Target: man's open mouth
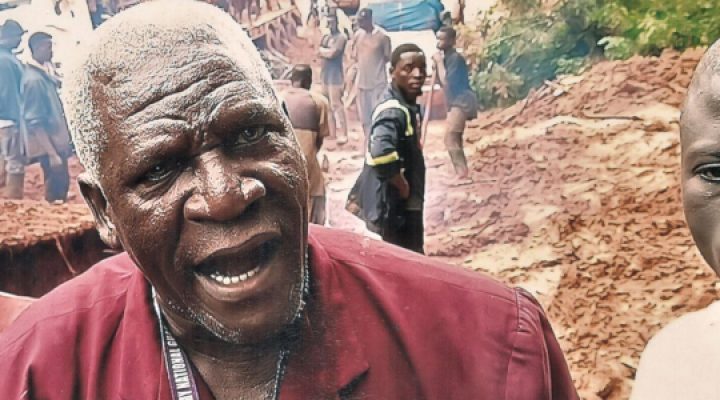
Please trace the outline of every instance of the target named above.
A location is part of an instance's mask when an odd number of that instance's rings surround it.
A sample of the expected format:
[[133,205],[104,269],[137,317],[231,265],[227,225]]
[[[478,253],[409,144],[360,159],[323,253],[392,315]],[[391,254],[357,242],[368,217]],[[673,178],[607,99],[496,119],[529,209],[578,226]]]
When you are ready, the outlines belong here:
[[199,265],[195,270],[195,274],[222,286],[234,286],[251,280],[262,272],[276,253],[280,243],[279,238],[274,237],[269,239],[265,238],[254,238],[240,249],[223,251],[210,257]]

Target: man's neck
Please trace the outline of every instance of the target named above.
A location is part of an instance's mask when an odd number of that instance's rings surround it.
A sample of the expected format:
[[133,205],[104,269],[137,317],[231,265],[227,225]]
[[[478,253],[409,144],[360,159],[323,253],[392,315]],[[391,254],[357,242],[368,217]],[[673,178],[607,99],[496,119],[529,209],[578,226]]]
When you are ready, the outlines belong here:
[[392,85],[393,90],[399,94],[404,102],[410,105],[415,105],[416,103],[417,96],[409,96],[402,90],[393,82]]
[[167,307],[163,307],[161,302],[161,307],[169,328],[179,345],[186,353],[214,395],[219,400],[224,399],[267,398],[268,389],[274,386],[276,378],[278,363],[282,349],[282,340],[275,340],[253,346],[232,344],[210,336],[206,330],[178,315]]
[[448,56],[456,52],[456,49],[454,47],[450,47],[444,50],[444,55],[447,56]]

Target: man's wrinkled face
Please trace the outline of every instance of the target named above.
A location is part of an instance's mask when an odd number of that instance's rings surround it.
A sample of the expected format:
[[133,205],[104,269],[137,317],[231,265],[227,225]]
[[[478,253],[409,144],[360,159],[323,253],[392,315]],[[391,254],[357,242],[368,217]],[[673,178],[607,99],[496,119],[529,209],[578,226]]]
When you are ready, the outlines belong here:
[[[694,239],[702,255],[716,273],[720,272],[720,102],[717,102],[717,96],[720,92],[720,76],[705,72],[702,85],[696,90],[691,92],[684,110],[681,126],[683,202],[687,221]],[[709,90],[715,93],[716,99],[708,103],[706,94]]]
[[422,94],[422,86],[427,76],[426,56],[421,52],[406,52],[401,54],[397,64],[391,70],[393,81],[397,87],[403,94],[407,100],[413,100],[418,96]]
[[[226,341],[249,344],[265,340],[283,329],[297,312],[307,229],[307,176],[299,148],[287,120],[267,83],[248,73],[257,67],[249,58],[231,57],[199,43],[191,49],[179,49],[177,59],[150,60],[126,81],[120,81],[116,87],[106,87],[106,106],[100,112],[108,135],[107,146],[100,159],[101,186],[107,203],[106,212],[124,248],[136,262],[157,292],[162,305]],[[159,87],[164,91],[151,93],[149,89]]]

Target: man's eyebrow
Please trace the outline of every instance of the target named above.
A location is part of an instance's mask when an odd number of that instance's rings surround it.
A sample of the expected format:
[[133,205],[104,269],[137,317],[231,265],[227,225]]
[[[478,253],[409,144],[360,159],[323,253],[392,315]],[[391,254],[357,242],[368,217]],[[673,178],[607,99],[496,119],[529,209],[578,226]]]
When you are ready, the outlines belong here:
[[170,138],[180,133],[192,131],[192,127],[189,121],[180,116],[172,114],[166,114],[143,123],[139,123],[137,127],[128,131],[127,136],[133,142],[138,136],[155,138],[157,136],[162,136],[168,138]]
[[225,99],[216,106],[211,112],[208,121],[208,129],[219,129],[242,126],[249,123],[266,122],[281,124],[282,120],[282,111],[279,105],[275,107],[275,103],[262,98],[240,99],[234,96]]
[[177,156],[190,147],[192,140],[192,135],[182,134],[191,130],[189,124],[179,123],[175,122],[173,127],[152,127],[158,124],[145,124],[145,134],[140,134],[140,130],[130,138],[128,154],[131,162],[137,165],[136,172],[141,171],[156,163],[173,156]]

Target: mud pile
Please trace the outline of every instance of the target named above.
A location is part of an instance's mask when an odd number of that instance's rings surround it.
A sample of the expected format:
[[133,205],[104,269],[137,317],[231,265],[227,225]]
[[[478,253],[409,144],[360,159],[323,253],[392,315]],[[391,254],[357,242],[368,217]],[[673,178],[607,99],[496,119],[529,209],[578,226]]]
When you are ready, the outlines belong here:
[[109,255],[94,228],[94,222],[86,206],[81,204],[51,205],[44,202],[28,200],[18,201],[0,200],[0,291],[35,297],[41,296],[61,283],[83,272],[96,262]]
[[[550,83],[513,108],[483,114],[466,133],[473,183],[452,183],[446,155],[439,151],[429,153],[428,164],[435,167],[430,173],[426,221],[428,253],[472,269],[486,271],[510,283],[530,289],[542,300],[563,346],[583,399],[623,399],[629,396],[636,367],[645,344],[660,328],[683,314],[704,307],[718,297],[719,286],[713,272],[702,261],[694,247],[682,215],[679,180],[678,109],[703,50],[694,50],[681,54],[668,51],[658,58],[635,58],[625,62],[598,64],[583,76]],[[431,138],[431,149],[441,149],[440,134]]]
[[531,92],[527,99],[499,112],[490,112],[480,116],[478,123],[483,127],[512,127],[521,126],[552,118],[559,115],[570,115],[581,118],[598,119],[613,116],[632,117],[633,108],[642,107],[652,103],[659,102],[675,107],[680,107],[694,69],[705,49],[693,49],[682,53],[672,50],[665,50],[660,57],[634,57],[626,61],[606,61],[598,63],[582,76],[567,77],[554,82],[548,82],[542,87]]
[[50,205],[44,202],[0,200],[0,248],[24,249],[41,241],[52,240],[57,237],[80,234],[94,228],[93,220],[86,206],[77,204],[55,205]]

